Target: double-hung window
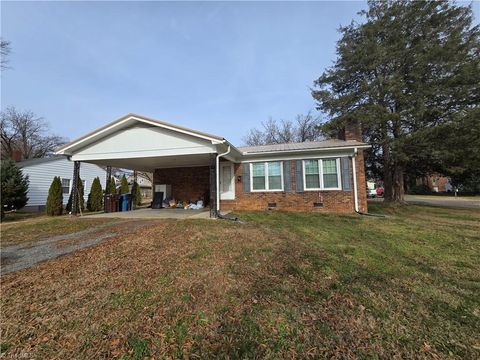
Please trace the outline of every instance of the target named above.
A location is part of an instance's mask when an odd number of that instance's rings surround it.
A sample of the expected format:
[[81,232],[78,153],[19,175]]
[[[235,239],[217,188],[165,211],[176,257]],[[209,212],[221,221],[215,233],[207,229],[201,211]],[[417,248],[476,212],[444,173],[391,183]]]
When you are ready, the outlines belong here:
[[270,162],[256,162],[250,164],[251,168],[250,170],[251,176],[251,191],[283,191],[283,170],[281,161],[274,161]]
[[64,178],[62,178],[61,181],[62,189],[62,193],[65,194],[69,194],[70,192],[70,179]]
[[304,190],[340,190],[340,162],[338,158],[333,158],[329,159],[313,159],[303,160],[304,186]]

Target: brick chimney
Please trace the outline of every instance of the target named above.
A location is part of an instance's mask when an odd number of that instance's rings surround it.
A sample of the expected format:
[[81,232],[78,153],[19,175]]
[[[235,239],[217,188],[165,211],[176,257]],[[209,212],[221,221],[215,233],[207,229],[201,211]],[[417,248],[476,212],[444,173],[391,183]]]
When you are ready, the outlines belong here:
[[357,122],[348,122],[342,130],[340,130],[337,137],[341,140],[356,140],[363,143],[363,139],[361,126],[360,122],[356,121]]
[[16,149],[12,151],[12,160],[16,162],[18,162],[22,161],[22,154],[20,150],[18,150]]

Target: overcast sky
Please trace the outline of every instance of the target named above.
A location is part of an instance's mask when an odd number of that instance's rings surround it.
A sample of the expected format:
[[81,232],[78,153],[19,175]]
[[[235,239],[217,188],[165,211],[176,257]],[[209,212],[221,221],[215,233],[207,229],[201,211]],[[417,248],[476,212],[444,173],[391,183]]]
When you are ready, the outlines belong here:
[[10,69],[2,73],[1,84],[1,108],[12,105],[23,110],[30,110],[46,119],[55,133],[72,139],[130,112],[139,114],[223,136],[238,146],[249,128],[257,126],[270,117],[288,119],[316,108],[309,89],[312,83],[335,58],[335,42],[339,39],[337,28],[359,18],[356,13],[367,6],[364,2],[270,2],[266,3],[212,2],[201,3],[183,2],[1,2],[1,32],[3,38],[11,41]]

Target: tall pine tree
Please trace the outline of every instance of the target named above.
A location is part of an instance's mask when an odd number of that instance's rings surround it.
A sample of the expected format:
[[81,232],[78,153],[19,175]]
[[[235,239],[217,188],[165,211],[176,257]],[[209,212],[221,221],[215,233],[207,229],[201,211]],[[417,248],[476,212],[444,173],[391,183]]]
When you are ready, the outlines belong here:
[[27,204],[28,199],[27,195],[29,183],[28,176],[24,176],[22,172],[12,160],[3,160],[0,165],[1,179],[1,192],[0,196],[1,200],[1,217],[3,220],[4,214],[4,210],[20,209]]
[[413,168],[425,173],[435,170],[430,165],[441,163],[441,159],[430,160],[433,155],[440,156],[435,150],[438,145],[426,130],[454,122],[471,110],[480,106],[480,31],[478,26],[472,26],[473,17],[471,7],[460,6],[444,1],[368,1],[369,9],[361,13],[367,20],[362,24],[353,23],[340,29],[342,36],[337,45],[337,60],[316,82],[312,95],[317,101],[318,107],[332,118],[323,128],[326,133],[332,134],[350,121],[360,121],[363,127],[365,140],[373,146],[366,154],[370,169],[377,172],[385,183],[385,201],[403,201],[405,172]]

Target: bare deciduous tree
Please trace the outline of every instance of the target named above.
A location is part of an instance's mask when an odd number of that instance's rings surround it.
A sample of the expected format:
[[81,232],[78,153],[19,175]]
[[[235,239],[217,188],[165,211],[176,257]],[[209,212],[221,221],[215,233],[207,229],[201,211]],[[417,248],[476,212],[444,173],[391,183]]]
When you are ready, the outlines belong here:
[[320,120],[312,115],[310,111],[306,115],[301,114],[297,115],[294,121],[288,120],[282,120],[278,121],[271,118],[267,121],[261,123],[263,129],[254,128],[249,130],[248,134],[243,138],[244,144],[251,146],[263,145],[281,143],[286,143],[312,141],[320,140],[322,136],[319,129]]
[[15,151],[19,151],[23,159],[27,159],[44,157],[52,153],[56,147],[66,142],[66,139],[56,135],[52,135],[48,134],[49,128],[48,124],[41,118],[36,116],[32,111],[18,111],[13,107],[9,107],[1,113],[0,129],[1,151],[2,158],[12,158]]
[[8,61],[7,57],[11,51],[10,42],[0,38],[0,66],[1,70],[3,70],[7,68],[7,65]]

